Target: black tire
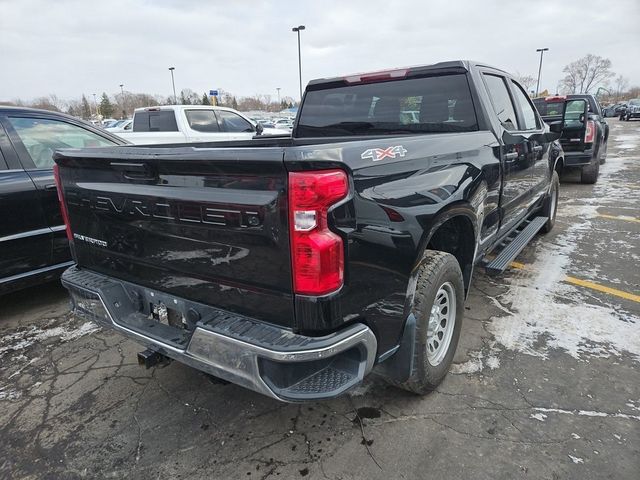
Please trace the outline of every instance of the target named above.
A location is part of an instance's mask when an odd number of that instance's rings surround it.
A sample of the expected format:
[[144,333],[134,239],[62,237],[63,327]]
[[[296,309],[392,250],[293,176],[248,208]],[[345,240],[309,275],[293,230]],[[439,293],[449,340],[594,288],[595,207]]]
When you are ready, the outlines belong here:
[[599,174],[599,169],[600,163],[597,158],[595,161],[588,165],[582,167],[581,176],[581,183],[586,184],[596,184]]
[[552,175],[550,189],[544,201],[541,213],[542,215],[547,217],[548,219],[541,229],[541,233],[547,233],[551,231],[555,224],[558,203],[559,191],[559,178],[558,174],[555,170]]
[[[419,268],[412,312],[416,319],[416,333],[414,349],[413,368],[408,380],[395,386],[420,394],[425,394],[435,389],[446,376],[454,357],[460,334],[464,312],[464,286],[461,270],[457,260],[453,255],[441,251],[426,250],[423,264]],[[433,343],[438,341],[437,335],[439,331],[435,332],[431,339],[428,338],[428,329],[433,306],[437,296],[444,287],[452,287],[452,296],[455,300],[455,315],[451,314],[455,322],[450,333],[450,339],[446,350],[440,350],[444,358],[434,366],[429,359],[428,351],[430,347],[429,340]],[[442,325],[440,320],[435,324]]]

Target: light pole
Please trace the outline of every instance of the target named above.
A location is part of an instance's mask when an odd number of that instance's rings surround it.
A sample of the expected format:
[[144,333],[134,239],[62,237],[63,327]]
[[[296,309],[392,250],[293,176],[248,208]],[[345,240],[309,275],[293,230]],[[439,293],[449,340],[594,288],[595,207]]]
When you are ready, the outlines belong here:
[[123,88],[124,84],[120,84],[121,91],[122,105],[123,111],[122,109],[123,114],[122,115],[122,119],[124,120],[126,112],[125,101],[124,92]]
[[280,93],[281,87],[276,87],[278,100],[278,104],[280,105],[281,101]]
[[293,26],[292,31],[297,33],[298,46],[299,74],[299,84],[300,98],[300,102],[302,99],[302,86],[301,63],[301,58],[300,35],[300,31],[305,30],[305,26],[303,25],[299,25],[298,27],[294,27]]
[[543,48],[539,49],[536,49],[536,52],[540,52],[540,56],[539,69],[537,81],[536,92],[536,98],[539,94],[539,88],[541,73],[542,64],[543,60],[543,56],[544,52],[549,50],[549,48]]
[[99,114],[99,111],[96,97],[96,93],[93,93],[94,103],[95,108],[96,112],[96,116],[100,115]]
[[175,67],[169,67],[169,71],[171,72],[171,76],[173,89],[174,99],[174,104],[177,104],[177,99],[175,85],[174,77],[174,73]]

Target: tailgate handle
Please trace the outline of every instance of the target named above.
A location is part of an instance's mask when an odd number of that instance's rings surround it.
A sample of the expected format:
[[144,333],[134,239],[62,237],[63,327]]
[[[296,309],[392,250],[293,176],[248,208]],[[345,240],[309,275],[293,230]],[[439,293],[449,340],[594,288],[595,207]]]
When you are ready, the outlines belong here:
[[110,164],[115,170],[122,171],[125,178],[133,180],[148,180],[155,179],[156,175],[151,171],[146,164],[142,163],[116,162],[111,162]]

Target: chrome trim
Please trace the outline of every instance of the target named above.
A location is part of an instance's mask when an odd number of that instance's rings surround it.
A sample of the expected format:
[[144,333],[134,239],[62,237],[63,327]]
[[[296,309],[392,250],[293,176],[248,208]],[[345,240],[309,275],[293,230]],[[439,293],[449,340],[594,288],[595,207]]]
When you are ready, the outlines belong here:
[[53,270],[65,268],[72,266],[76,262],[70,261],[54,265],[14,275],[10,277],[0,278],[0,284],[10,282],[24,278],[48,272]]
[[144,335],[116,322],[100,293],[77,284],[63,280],[63,285],[90,293],[98,297],[111,322],[107,325],[94,319],[101,326],[109,326],[145,346],[150,347],[169,357],[198,369],[281,401],[288,401],[275,393],[262,379],[258,360],[262,358],[284,363],[303,362],[328,358],[355,347],[362,345],[366,352],[366,362],[362,377],[366,376],[374,366],[377,349],[377,340],[370,328],[363,324],[353,324],[342,332],[351,332],[348,336],[333,344],[320,348],[301,349],[296,351],[280,351],[270,349],[218,333],[199,326],[194,331],[187,348],[183,350]]
[[52,230],[48,227],[40,229],[28,231],[10,235],[4,237],[0,237],[0,242],[16,240],[23,238],[33,237],[39,235],[50,234]]

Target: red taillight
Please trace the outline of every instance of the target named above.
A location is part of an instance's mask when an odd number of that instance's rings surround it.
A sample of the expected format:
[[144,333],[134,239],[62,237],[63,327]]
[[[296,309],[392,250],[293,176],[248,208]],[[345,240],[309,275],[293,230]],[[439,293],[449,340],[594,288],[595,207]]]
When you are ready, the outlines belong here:
[[584,141],[586,143],[593,143],[595,138],[595,122],[591,120],[589,120],[586,124],[585,138]]
[[288,189],[291,248],[294,292],[298,294],[313,295],[322,295],[336,290],[342,286],[344,273],[344,247],[342,238],[328,228],[327,217],[328,208],[347,196],[349,187],[346,173],[341,170],[325,170],[323,171],[301,172],[289,172]]
[[59,173],[59,168],[58,164],[54,164],[53,169],[54,176],[57,189],[57,194],[61,210],[62,217],[64,222],[66,226],[66,234],[69,242],[72,242],[73,238],[69,220],[68,212],[64,200],[64,196],[63,192],[62,185]]

